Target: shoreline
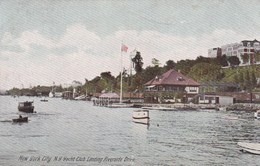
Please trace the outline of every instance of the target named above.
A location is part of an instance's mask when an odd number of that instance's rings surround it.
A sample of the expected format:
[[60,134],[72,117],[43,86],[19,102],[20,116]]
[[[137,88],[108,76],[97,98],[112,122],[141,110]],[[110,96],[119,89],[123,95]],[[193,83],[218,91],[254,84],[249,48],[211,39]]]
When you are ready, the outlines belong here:
[[220,108],[225,108],[227,112],[228,111],[243,111],[254,112],[258,110],[260,110],[260,104],[248,103],[237,103],[230,105],[225,105],[227,106],[222,105],[210,104],[186,104],[180,103],[176,104],[166,104],[142,103],[137,103],[139,104],[134,104],[134,107],[138,108],[145,107],[161,107],[174,108],[180,110],[190,110],[207,109],[212,109],[217,110]]

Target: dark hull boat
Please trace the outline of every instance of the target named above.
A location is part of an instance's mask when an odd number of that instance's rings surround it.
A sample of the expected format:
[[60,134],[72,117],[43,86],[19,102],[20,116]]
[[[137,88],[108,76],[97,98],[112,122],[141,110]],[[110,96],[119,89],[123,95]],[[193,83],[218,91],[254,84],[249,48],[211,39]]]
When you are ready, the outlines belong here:
[[29,102],[28,101],[24,102],[20,102],[18,106],[18,110],[22,112],[29,113],[34,113],[34,109],[33,102]]
[[48,102],[48,100],[44,99],[39,100],[42,102]]
[[13,123],[19,123],[28,122],[28,117],[22,117],[24,118],[12,119]]

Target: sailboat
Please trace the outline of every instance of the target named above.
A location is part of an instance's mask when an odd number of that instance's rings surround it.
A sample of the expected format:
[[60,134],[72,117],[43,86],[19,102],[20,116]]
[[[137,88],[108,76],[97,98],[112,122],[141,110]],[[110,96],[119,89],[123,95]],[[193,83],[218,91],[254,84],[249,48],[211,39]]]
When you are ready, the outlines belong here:
[[49,92],[49,97],[51,98],[55,97],[54,90],[55,83],[53,82],[52,90]]
[[122,68],[123,70],[122,63],[122,54],[123,52],[127,52],[128,48],[126,45],[122,44],[121,47],[121,60],[120,71],[121,69],[120,78],[120,98],[119,103],[114,103],[108,106],[108,107],[113,108],[128,108],[133,106],[133,104],[124,103],[122,102],[123,92],[123,77],[122,72],[123,74]]

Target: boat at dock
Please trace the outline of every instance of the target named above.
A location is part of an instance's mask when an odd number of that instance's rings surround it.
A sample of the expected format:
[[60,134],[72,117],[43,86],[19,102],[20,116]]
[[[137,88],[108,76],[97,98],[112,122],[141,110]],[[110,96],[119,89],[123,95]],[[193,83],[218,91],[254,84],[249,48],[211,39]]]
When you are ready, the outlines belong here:
[[34,111],[33,101],[28,101],[24,102],[19,102],[18,109],[19,111],[27,113],[33,113]]
[[133,122],[138,123],[145,124],[149,124],[149,119],[150,121],[149,114],[149,110],[136,110],[132,112],[134,113],[133,114],[132,116]]
[[128,103],[113,103],[109,105],[107,105],[107,107],[112,108],[129,108],[134,106],[134,104]]
[[147,109],[150,110],[154,110],[167,111],[175,111],[176,109],[175,108],[165,107],[160,106],[158,107],[140,107],[145,110]]
[[255,119],[260,119],[260,110],[259,110],[255,112],[254,115]]
[[242,142],[238,142],[237,145],[243,148],[240,150],[243,152],[245,152],[253,154],[260,155],[260,143],[252,143]]

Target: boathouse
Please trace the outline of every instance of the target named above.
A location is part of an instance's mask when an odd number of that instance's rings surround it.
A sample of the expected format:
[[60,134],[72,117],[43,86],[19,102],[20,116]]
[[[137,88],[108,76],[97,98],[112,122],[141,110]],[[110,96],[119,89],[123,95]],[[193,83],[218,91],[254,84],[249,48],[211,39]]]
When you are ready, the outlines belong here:
[[200,84],[191,78],[182,74],[181,72],[171,69],[163,74],[156,77],[146,83],[145,82],[144,98],[145,102],[160,103],[166,103],[183,102],[187,102],[189,101],[195,96],[199,93],[199,88]]

